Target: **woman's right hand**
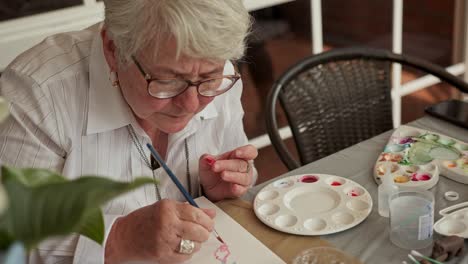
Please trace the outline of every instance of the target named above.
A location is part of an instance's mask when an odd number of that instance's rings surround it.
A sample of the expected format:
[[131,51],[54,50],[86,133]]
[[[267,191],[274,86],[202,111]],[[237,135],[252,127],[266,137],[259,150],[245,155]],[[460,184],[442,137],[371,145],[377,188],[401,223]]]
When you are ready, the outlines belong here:
[[[214,227],[215,210],[211,209],[201,209],[194,207],[187,203],[182,203],[165,199],[151,205],[138,209],[127,215],[116,220],[108,236],[105,247],[105,263],[119,263],[129,261],[147,261],[156,262],[160,264],[169,263],[179,263],[190,259],[192,255],[200,249],[201,243],[205,242],[209,237]],[[183,254],[179,253],[179,246],[182,239],[191,240],[195,243],[195,248],[191,254]]]

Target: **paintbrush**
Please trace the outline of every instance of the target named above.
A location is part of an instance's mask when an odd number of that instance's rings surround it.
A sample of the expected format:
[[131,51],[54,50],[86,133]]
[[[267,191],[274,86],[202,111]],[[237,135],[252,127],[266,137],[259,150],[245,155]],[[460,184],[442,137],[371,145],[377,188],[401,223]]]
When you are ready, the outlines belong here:
[[411,254],[408,254],[408,256],[410,259],[411,260],[412,260],[414,264],[420,264],[420,262],[415,259]]
[[[164,161],[162,159],[158,153],[151,144],[148,143],[147,146],[149,149],[152,155],[156,160],[164,169],[174,183],[181,192],[185,198],[191,205],[195,207],[200,208],[198,205],[187,191],[180,182]],[[213,232],[218,241],[219,241],[224,244],[226,244],[225,243],[215,229],[213,229]]]
[[426,256],[419,252],[415,250],[413,250],[412,249],[411,254],[415,256],[420,257],[426,260],[436,264],[444,264],[441,262]]

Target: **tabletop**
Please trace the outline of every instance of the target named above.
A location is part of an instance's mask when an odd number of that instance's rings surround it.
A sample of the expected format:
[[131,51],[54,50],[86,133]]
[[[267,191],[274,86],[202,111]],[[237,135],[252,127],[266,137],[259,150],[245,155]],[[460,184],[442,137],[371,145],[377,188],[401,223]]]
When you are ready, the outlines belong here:
[[[377,185],[373,178],[373,169],[377,158],[390,138],[392,130],[338,152],[334,154],[279,176],[269,181],[253,187],[242,199],[252,202],[257,193],[266,185],[280,178],[298,174],[316,173],[337,175],[351,179],[366,188],[373,200],[373,208],[367,219],[355,227],[336,234],[326,235],[320,237],[345,252],[358,258],[364,263],[402,263],[403,259],[409,263],[407,256],[409,250],[397,247],[389,240],[389,218],[382,217],[378,214],[377,193]],[[435,221],[441,218],[438,211],[449,206],[468,200],[467,185],[456,182],[445,177],[441,176],[437,185],[431,189],[435,198]],[[462,128],[432,117],[425,116],[407,125],[435,132],[458,139],[464,142],[468,142],[468,131]],[[443,194],[449,190],[458,192],[460,196],[459,201],[449,202],[443,198]],[[464,255],[448,263],[468,263],[468,249]],[[429,256],[432,246],[418,251]],[[468,248],[468,244],[466,240],[464,245]]]

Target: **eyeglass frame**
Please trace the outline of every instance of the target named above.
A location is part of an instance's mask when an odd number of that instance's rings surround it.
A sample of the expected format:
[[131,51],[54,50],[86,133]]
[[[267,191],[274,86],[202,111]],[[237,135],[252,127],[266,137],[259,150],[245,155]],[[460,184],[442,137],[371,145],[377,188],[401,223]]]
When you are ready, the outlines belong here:
[[[196,86],[197,94],[204,97],[213,97],[218,96],[230,90],[241,77],[241,75],[235,70],[236,75],[223,75],[222,77],[206,79],[201,81],[193,82],[189,80],[177,78],[171,78],[165,79],[155,78],[151,77],[151,75],[145,71],[141,65],[135,57],[136,56],[130,56],[140,72],[143,76],[147,83],[147,91],[150,96],[159,99],[168,99],[173,98],[185,92],[189,87]],[[172,96],[162,98],[152,95],[149,90],[150,83],[153,81],[169,81],[171,80],[176,80],[183,81],[187,83],[187,87],[182,90],[178,93]],[[218,94],[211,96],[207,96],[200,93],[199,88],[200,85],[206,82],[219,79],[223,79],[225,78],[231,79],[232,83],[230,87],[224,91]]]

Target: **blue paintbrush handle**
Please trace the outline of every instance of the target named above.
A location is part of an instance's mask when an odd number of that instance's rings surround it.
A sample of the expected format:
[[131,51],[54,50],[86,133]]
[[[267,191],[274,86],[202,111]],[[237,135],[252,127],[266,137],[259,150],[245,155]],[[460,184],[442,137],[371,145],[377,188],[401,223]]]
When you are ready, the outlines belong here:
[[174,174],[169,168],[159,155],[152,145],[148,143],[147,146],[153,156],[157,161],[164,169],[171,179],[175,184],[184,196],[187,201],[193,206],[199,208],[199,207],[191,196],[183,186]]
[[[188,202],[193,206],[199,208],[199,207],[191,196],[182,185],[174,174],[169,168],[165,162],[162,159],[152,145],[148,143],[147,146],[153,156],[157,161],[164,169],[166,172],[182,193]],[[216,237],[221,243],[225,244],[224,240],[219,235],[216,230],[213,230],[213,232]]]

